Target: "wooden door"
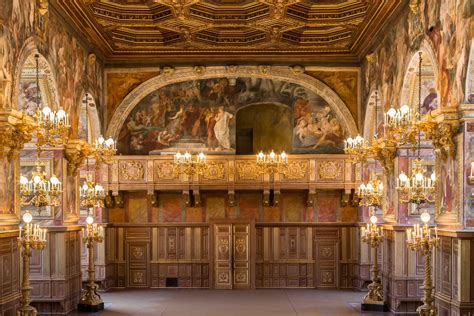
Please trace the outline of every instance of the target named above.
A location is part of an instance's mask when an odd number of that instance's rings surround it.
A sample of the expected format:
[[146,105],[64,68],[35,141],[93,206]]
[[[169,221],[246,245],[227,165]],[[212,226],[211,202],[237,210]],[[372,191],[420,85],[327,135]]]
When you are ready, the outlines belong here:
[[251,225],[248,223],[217,223],[213,225],[214,237],[214,288],[219,289],[246,289],[251,287],[251,274],[250,235]]

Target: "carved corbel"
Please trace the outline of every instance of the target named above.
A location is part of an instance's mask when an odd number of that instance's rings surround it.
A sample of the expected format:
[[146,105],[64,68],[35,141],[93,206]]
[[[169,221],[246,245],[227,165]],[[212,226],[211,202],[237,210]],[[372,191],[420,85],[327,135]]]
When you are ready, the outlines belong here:
[[113,196],[114,200],[114,203],[117,207],[122,208],[124,207],[123,193],[120,191],[115,195]]
[[158,192],[154,191],[150,194],[151,203],[152,207],[158,207],[159,203],[158,196]]
[[200,207],[201,205],[201,199],[200,192],[197,190],[193,190],[193,207]]
[[111,194],[107,194],[105,197],[104,203],[105,203],[106,208],[114,208],[115,206],[115,202],[114,198]]
[[229,190],[228,193],[228,203],[229,207],[234,207],[235,205],[235,191],[231,190]]
[[314,202],[316,197],[316,192],[314,188],[310,188],[308,192],[308,194],[307,198],[306,203],[308,207],[312,207],[314,206]]
[[349,205],[351,201],[351,195],[346,193],[342,193],[341,202],[341,206],[343,206],[344,207]]
[[68,162],[68,173],[73,176],[77,175],[79,169],[86,159],[91,154],[92,150],[91,146],[84,140],[80,139],[74,139],[67,142],[65,153],[65,157]]
[[185,202],[185,206],[187,207],[191,207],[192,205],[191,197],[190,194],[189,190],[183,190],[183,197]]
[[397,148],[396,143],[384,138],[375,140],[372,147],[374,152],[372,154],[374,158],[380,162],[384,169],[386,173],[390,175],[393,174],[394,168],[394,161],[396,157],[397,152]]
[[279,205],[280,197],[280,191],[278,190],[274,190],[273,193],[273,197],[272,206],[277,206]]
[[38,126],[31,117],[23,113],[16,111],[0,112],[0,146],[6,150],[8,161],[11,161],[14,153],[19,151],[23,148],[25,143],[31,141],[32,137]]
[[263,195],[263,206],[266,206],[264,207],[270,206],[270,191],[268,190],[264,190]]
[[432,128],[426,131],[425,132],[426,138],[432,141],[433,146],[437,155],[441,160],[445,160],[449,157],[454,157],[456,149],[455,139],[454,138],[458,131],[458,126],[454,124],[450,123],[444,122],[437,124]]

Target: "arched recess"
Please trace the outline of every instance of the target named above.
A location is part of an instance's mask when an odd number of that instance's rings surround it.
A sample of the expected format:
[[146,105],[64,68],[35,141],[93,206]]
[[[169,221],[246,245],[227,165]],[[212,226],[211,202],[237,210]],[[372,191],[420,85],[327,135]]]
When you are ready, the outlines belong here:
[[[195,87],[196,82],[206,80],[227,80],[230,87],[241,81],[250,81],[252,86],[257,81],[277,81],[276,85],[266,82],[272,89],[277,89],[280,96],[287,94],[295,95],[302,91],[313,95],[317,95],[320,101],[318,105],[321,109],[331,113],[340,123],[341,135],[357,135],[357,127],[350,112],[344,103],[334,91],[320,81],[308,75],[295,73],[287,66],[270,67],[240,66],[231,70],[227,67],[220,66],[206,67],[204,72],[197,73],[192,67],[177,68],[172,74],[163,74],[150,79],[139,86],[126,96],[120,105],[116,109],[108,127],[106,135],[119,139],[121,130],[129,117],[140,102],[153,93],[163,88],[178,84],[186,84],[190,86],[186,89],[190,94]],[[239,97],[252,99],[250,103],[257,103],[253,98],[255,91],[247,89]],[[233,108],[234,113],[237,108]]]
[[[21,68],[19,80],[15,95],[17,96],[16,103],[16,109],[24,112],[32,116],[34,115],[37,109],[37,102],[40,107],[48,106],[53,109],[56,109],[58,104],[58,95],[55,80],[48,62],[43,56],[37,53],[33,53],[26,58]],[[39,87],[37,86],[36,69],[36,54],[38,54],[38,77]],[[40,98],[37,100],[38,88]]]
[[83,94],[81,103],[79,119],[78,126],[78,137],[85,140],[91,144],[101,135],[100,122],[97,109],[96,102],[94,96],[89,91]]
[[468,67],[466,79],[466,94],[465,100],[466,98],[466,103],[473,104],[474,104],[474,39],[472,39],[471,42],[470,50]]
[[439,90],[437,74],[438,74],[438,68],[433,50],[427,41],[425,40],[418,51],[413,54],[406,68],[401,94],[400,104],[403,105],[407,104],[408,105],[415,110],[418,110],[419,103],[418,100],[419,85],[418,87],[419,73],[419,63],[420,51],[421,53],[422,60],[421,75],[421,115],[425,115],[429,112],[438,108],[438,102]]
[[[383,124],[383,113],[382,102],[380,98],[381,94],[378,90],[373,90],[368,99],[364,121],[363,138],[371,142],[376,134],[380,135]],[[377,123],[377,127],[375,126]]]
[[262,102],[258,104],[251,104],[238,109],[236,113],[236,154],[255,154],[260,151],[268,152],[272,150],[279,152],[283,150],[289,153],[292,149],[293,121],[293,115],[292,110],[288,105]]
[[34,37],[29,37],[25,42],[22,48],[16,63],[12,95],[12,108],[16,109],[20,109],[26,105],[20,105],[20,98],[23,98],[21,88],[22,82],[28,81],[35,82],[36,76],[35,54],[39,54],[40,92],[44,92],[45,96],[42,95],[42,100],[47,105],[54,110],[57,110],[59,106],[59,98],[54,67],[49,66],[54,64],[49,60],[38,50],[37,41]]

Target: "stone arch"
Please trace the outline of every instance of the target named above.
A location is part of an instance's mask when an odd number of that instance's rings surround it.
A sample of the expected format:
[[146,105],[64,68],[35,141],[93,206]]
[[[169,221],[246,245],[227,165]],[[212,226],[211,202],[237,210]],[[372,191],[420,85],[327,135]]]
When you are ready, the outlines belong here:
[[474,39],[471,40],[471,41],[469,57],[467,74],[466,77],[465,98],[465,102],[470,104],[474,104]]
[[439,93],[438,74],[438,67],[435,55],[432,47],[427,40],[424,40],[418,50],[413,53],[407,64],[400,96],[400,106],[406,104],[418,111],[418,72],[419,54],[421,51],[422,61],[422,70],[421,74],[422,80],[421,103],[421,115],[424,115],[430,111],[438,108]]
[[81,95],[78,124],[78,138],[83,139],[92,144],[101,134],[101,130],[99,117],[98,113],[96,100],[93,94],[87,91],[83,91]]
[[224,77],[231,78],[244,77],[280,80],[298,84],[322,97],[329,105],[343,125],[346,135],[355,135],[358,131],[357,126],[348,108],[335,92],[322,82],[315,78],[305,74],[296,74],[291,71],[289,67],[280,66],[270,67],[263,70],[261,67],[251,66],[240,66],[234,71],[228,71],[226,66],[214,66],[212,67],[206,67],[204,72],[197,73],[192,67],[182,67],[178,68],[171,74],[163,74],[152,78],[143,83],[127,95],[115,111],[108,126],[106,135],[118,139],[120,131],[128,116],[139,102],[149,94],[158,89],[171,84],[187,81]]
[[[382,123],[383,117],[383,104],[381,100],[381,94],[379,90],[375,89],[370,94],[367,102],[365,115],[364,122],[363,137],[370,142],[376,134],[376,130],[380,132],[380,126],[383,122]],[[374,128],[376,116],[377,118],[377,123],[378,127]]]

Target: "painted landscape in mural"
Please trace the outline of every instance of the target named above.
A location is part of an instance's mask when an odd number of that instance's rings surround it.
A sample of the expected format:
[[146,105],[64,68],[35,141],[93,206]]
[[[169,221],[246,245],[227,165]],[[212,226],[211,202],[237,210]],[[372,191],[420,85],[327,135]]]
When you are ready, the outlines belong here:
[[293,131],[293,153],[342,153],[344,134],[343,127],[326,101],[318,95],[297,84],[275,80],[258,78],[238,78],[230,80],[226,78],[214,78],[177,83],[166,86],[151,93],[137,105],[126,120],[119,137],[119,152],[126,154],[156,154],[186,150],[193,151],[203,151],[207,153],[234,154],[236,149],[236,117],[238,110],[247,106],[261,103],[283,105],[292,108],[294,126]]

